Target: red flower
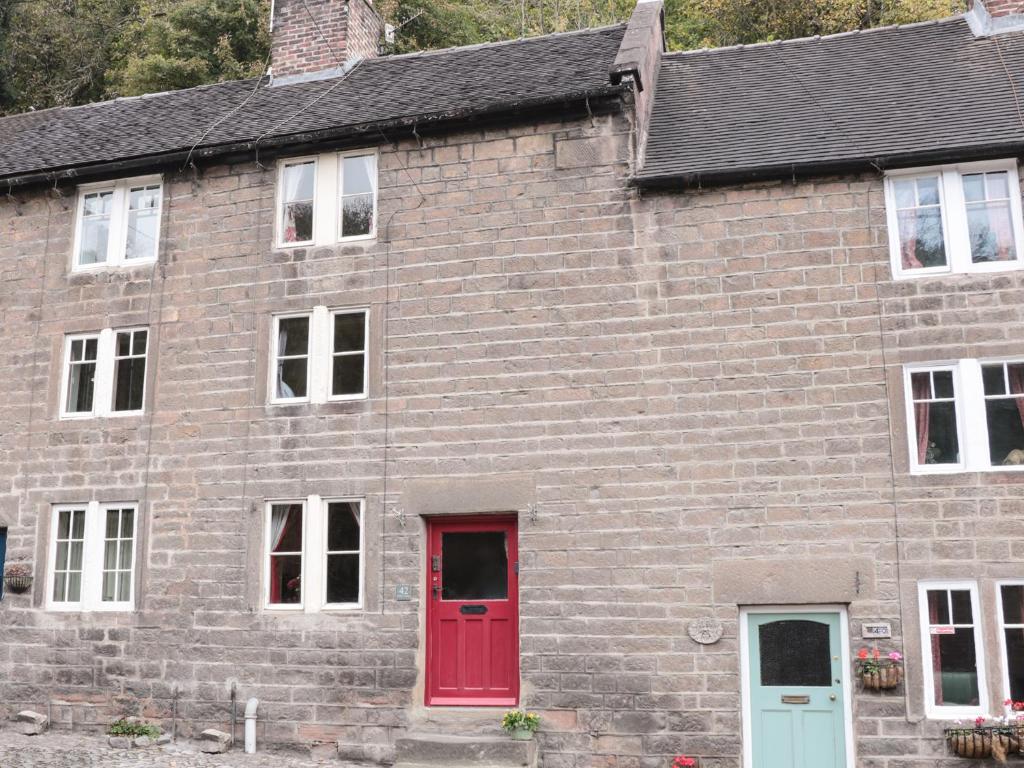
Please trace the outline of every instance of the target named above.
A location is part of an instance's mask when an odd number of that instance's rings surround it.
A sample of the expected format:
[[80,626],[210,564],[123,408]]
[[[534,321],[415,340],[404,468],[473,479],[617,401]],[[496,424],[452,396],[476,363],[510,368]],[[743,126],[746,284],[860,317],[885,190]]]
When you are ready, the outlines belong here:
[[880,653],[877,647],[876,647],[873,652],[873,656],[875,660],[879,660],[880,658]]
[[673,768],[691,768],[696,765],[696,759],[681,755],[676,757],[673,762]]
[[862,648],[858,653],[858,658],[862,660],[866,660],[869,656],[869,652],[867,648]]

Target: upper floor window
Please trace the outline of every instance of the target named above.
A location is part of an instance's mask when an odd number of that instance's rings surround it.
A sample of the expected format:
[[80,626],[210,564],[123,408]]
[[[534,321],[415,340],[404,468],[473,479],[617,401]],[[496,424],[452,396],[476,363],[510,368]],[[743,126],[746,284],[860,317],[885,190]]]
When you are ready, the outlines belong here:
[[306,499],[268,503],[265,524],[265,606],[270,609],[312,612],[335,608],[359,608],[362,604],[364,563],[363,502],[357,499],[322,499],[318,496],[311,496]]
[[71,335],[65,339],[64,366],[61,400],[61,416],[65,418],[136,414],[142,412],[144,405],[146,372],[148,352],[148,329],[106,329],[97,333]]
[[1015,160],[1008,160],[896,171],[887,174],[886,191],[889,237],[893,273],[897,278],[933,274],[979,272],[1020,268],[1024,251],[1024,225],[1022,221],[1020,188]]
[[319,305],[309,313],[282,315],[274,317],[269,389],[271,403],[323,402],[366,398],[368,393],[368,328],[369,312],[365,309],[330,309]]
[[134,603],[134,577],[137,530],[137,506],[125,503],[105,504],[91,502],[84,504],[59,505],[53,508],[51,523],[51,543],[49,556],[47,605],[52,610],[130,610]]
[[372,238],[376,232],[377,186],[377,154],[361,150],[356,152],[326,153],[314,157],[290,159],[281,163],[278,185],[277,243],[281,247],[293,247],[309,245],[328,245],[336,242]]
[[163,189],[159,176],[80,186],[73,260],[73,269],[78,270],[123,266],[156,261],[158,252]]
[[905,372],[908,430],[912,471],[916,473],[951,471],[975,471],[991,469],[1019,469],[1024,467],[1024,361],[983,361],[965,359],[951,363],[908,367]]

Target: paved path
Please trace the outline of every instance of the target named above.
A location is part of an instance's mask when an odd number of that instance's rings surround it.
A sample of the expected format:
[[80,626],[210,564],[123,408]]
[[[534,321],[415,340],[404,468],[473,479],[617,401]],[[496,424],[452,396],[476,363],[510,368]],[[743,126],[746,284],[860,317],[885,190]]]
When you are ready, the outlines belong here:
[[320,761],[287,753],[261,753],[246,756],[240,749],[224,755],[207,755],[199,752],[191,745],[186,743],[142,749],[118,750],[109,748],[105,738],[82,734],[47,733],[41,736],[27,737],[7,728],[0,731],[0,768],[326,768],[344,768],[345,764],[337,760]]

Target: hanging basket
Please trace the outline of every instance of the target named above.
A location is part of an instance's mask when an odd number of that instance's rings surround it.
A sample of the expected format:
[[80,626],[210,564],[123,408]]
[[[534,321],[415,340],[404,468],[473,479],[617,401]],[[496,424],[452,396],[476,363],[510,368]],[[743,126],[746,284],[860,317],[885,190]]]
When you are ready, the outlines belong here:
[[868,690],[890,690],[898,688],[903,679],[903,667],[897,664],[887,666],[882,666],[874,671],[861,671],[861,680],[864,688]]
[[4,580],[5,588],[9,591],[16,594],[21,594],[29,590],[33,582],[33,577],[30,575],[26,576],[14,575],[5,575]]
[[958,756],[971,759],[985,759],[992,758],[1001,763],[1005,763],[1007,755],[1020,753],[1024,729],[1009,727],[982,727],[970,729],[951,729],[946,731],[946,739],[952,752]]

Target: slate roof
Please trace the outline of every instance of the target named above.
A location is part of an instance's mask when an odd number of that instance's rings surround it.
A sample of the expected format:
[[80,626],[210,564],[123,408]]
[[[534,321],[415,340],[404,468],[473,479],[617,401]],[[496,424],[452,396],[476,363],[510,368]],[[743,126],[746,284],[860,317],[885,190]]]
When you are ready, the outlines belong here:
[[914,164],[1013,153],[1024,148],[1024,120],[1018,100],[1024,103],[1024,33],[1015,32],[977,39],[962,16],[946,20],[800,40],[664,55],[657,88],[645,164],[636,181],[642,184],[707,182],[785,176],[815,170]]
[[125,98],[78,107],[54,109],[0,118],[0,185],[31,174],[92,166],[115,161],[159,157],[187,151],[198,141],[200,148],[222,148],[259,139],[264,147],[277,138],[328,132],[331,136],[364,132],[383,125],[427,123],[617,93],[620,89],[609,84],[609,74],[626,26],[617,26],[439,51],[364,60],[343,77],[268,87],[265,80],[244,80],[134,98]]

